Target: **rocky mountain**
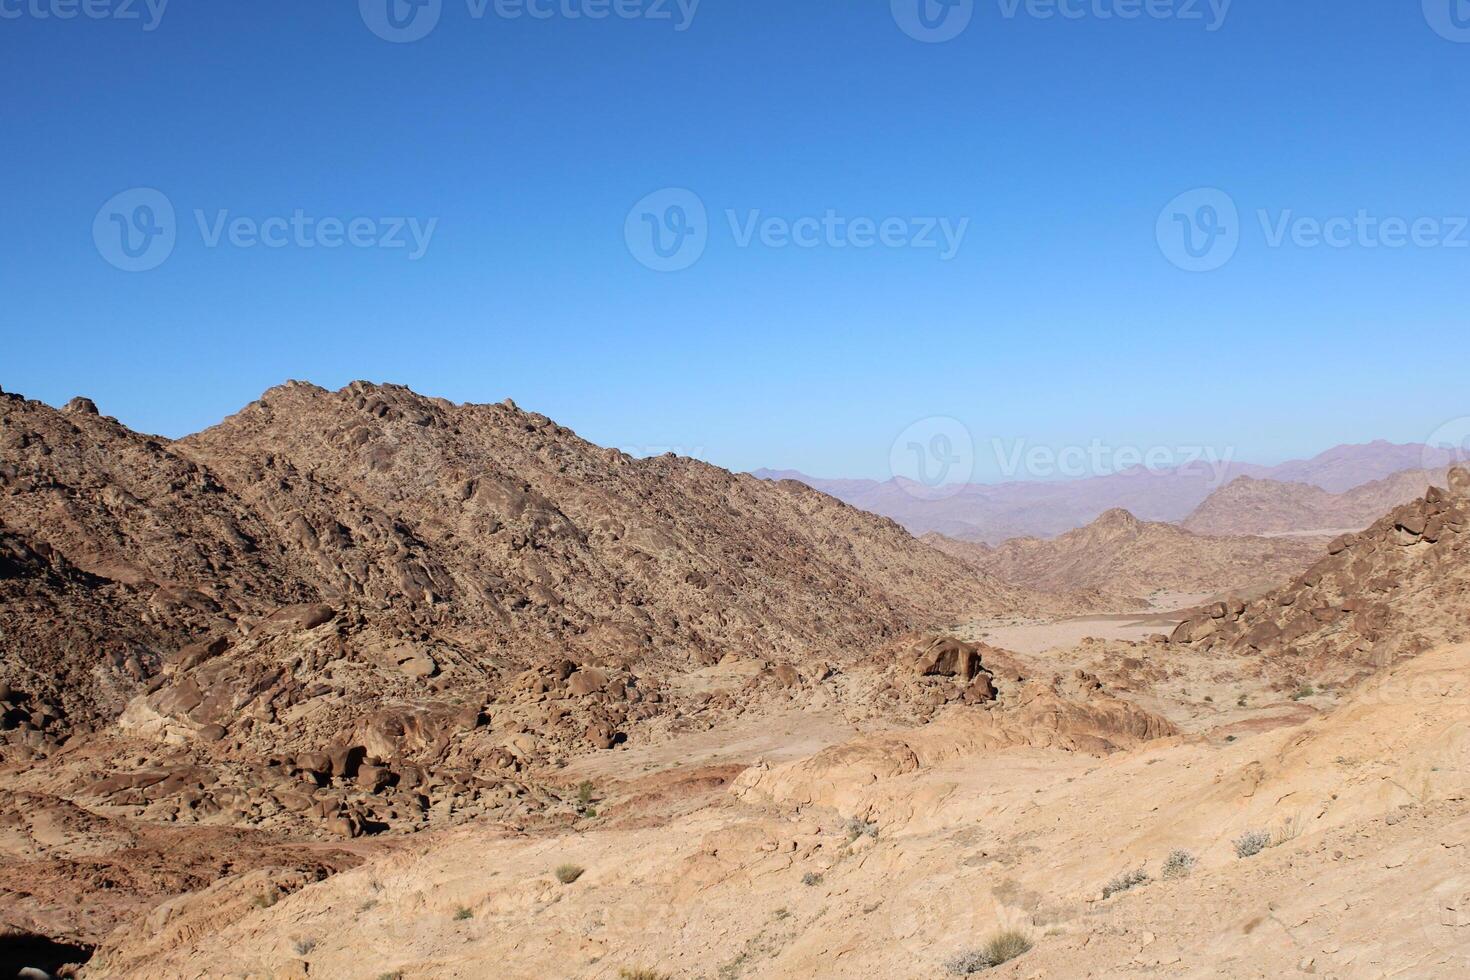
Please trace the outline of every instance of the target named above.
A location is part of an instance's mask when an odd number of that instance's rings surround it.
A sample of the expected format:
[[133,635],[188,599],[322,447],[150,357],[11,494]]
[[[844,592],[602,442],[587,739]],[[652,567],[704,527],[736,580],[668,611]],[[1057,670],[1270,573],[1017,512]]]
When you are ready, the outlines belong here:
[[[569,757],[689,729],[789,693],[904,636],[962,615],[1035,613],[1048,600],[996,581],[919,543],[898,526],[795,483],[774,484],[673,456],[642,461],[586,442],[564,427],[511,405],[455,405],[393,386],[356,383],[336,393],[296,382],[273,390],[221,425],[177,442],[132,432],[82,398],[63,409],[0,394],[0,798],[22,800],[33,817],[0,841],[0,884],[31,877],[47,887],[0,891],[0,923],[35,923],[37,931],[90,944],[124,916],[225,873],[212,855],[224,846],[242,869],[269,864],[308,878],[345,861],[318,849],[281,851],[282,842],[402,834],[484,818],[524,825],[571,792],[554,778]],[[722,668],[742,677],[738,690],[714,698],[686,679]],[[102,904],[72,898],[89,880],[115,879],[122,865],[132,870]],[[95,837],[78,869],[74,837]],[[61,839],[36,827],[81,827]],[[893,702],[900,714],[921,691]]]
[[[893,518],[916,535],[934,531],[955,539],[997,544],[1015,537],[1050,537],[1086,525],[1110,509],[1124,509],[1150,522],[1180,522],[1237,478],[1304,483],[1333,495],[1413,468],[1449,466],[1456,458],[1454,451],[1415,444],[1396,444],[1381,440],[1365,444],[1337,446],[1311,458],[1269,466],[1223,459],[1200,459],[1177,467],[1158,470],[1138,467],[1111,474],[1068,480],[1031,480],[931,489],[900,478],[887,481],[815,478],[792,470],[756,470],[754,475],[768,479],[795,479],[867,511]],[[1195,528],[1206,533],[1237,534],[1257,531]]]
[[1221,535],[1333,533],[1366,527],[1388,510],[1423,494],[1429,486],[1444,482],[1446,472],[1408,469],[1336,494],[1314,485],[1241,477],[1215,492],[1180,524],[1195,533]]
[[1142,521],[1123,509],[1109,510],[1091,524],[1051,539],[1017,538],[994,548],[925,534],[922,540],[1003,581],[1046,591],[1104,590],[1123,595],[1145,596],[1160,592],[1182,593],[1246,589],[1275,583],[1300,571],[1321,555],[1325,540],[1306,538],[1218,537],[1196,534],[1170,524]]
[[1172,639],[1203,651],[1223,650],[1258,655],[1277,669],[1292,669],[1310,684],[1358,677],[1434,646],[1470,638],[1470,531],[1470,469],[1449,469],[1445,488],[1432,487],[1418,499],[1398,507],[1360,533],[1342,535],[1329,545],[1328,555],[1283,586],[1254,601],[1216,603],[1180,624]]
[[862,509],[890,517],[915,534],[937,532],[953,539],[993,544],[1022,536],[1051,537],[1087,524],[1109,509],[1125,508],[1149,521],[1180,520],[1241,467],[1231,464],[1217,474],[1202,463],[1188,469],[1154,472],[1141,468],[1109,476],[1063,481],[1020,481],[996,484],[971,484],[934,490],[901,478],[887,481],[829,480],[779,471],[756,471],[756,475],[797,480]]
[[[392,619],[397,629],[444,630],[484,651],[697,661],[733,652],[833,654],[968,608],[1001,608],[1027,599],[932,554],[897,527],[795,484],[775,485],[673,457],[641,461],[593,446],[546,419],[509,406],[454,406],[398,388],[358,384],[336,394],[295,383],[275,390],[223,425],[177,443],[131,432],[81,398],[61,411],[11,395],[0,396],[0,519],[6,546],[5,580],[17,603],[84,595],[90,613],[37,618],[107,638],[86,645],[92,681],[75,691],[77,708],[153,677],[163,656],[211,633],[245,630],[282,607],[315,601]],[[20,682],[20,647],[49,652],[85,644],[41,642],[19,630],[6,632],[6,680]]]
[[1342,494],[1352,489],[1406,471],[1423,469],[1442,470],[1456,463],[1460,457],[1459,450],[1415,443],[1395,444],[1381,439],[1366,444],[1340,445],[1307,460],[1289,461],[1269,468],[1263,478],[1285,483],[1304,483],[1324,490],[1331,494]]

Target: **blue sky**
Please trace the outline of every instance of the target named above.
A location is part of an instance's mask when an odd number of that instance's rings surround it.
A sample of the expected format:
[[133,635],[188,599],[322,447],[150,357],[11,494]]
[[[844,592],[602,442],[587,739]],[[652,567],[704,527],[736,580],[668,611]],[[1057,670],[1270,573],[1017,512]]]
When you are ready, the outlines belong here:
[[[9,178],[0,197],[0,386],[54,403],[85,393],[132,427],[176,437],[216,421],[288,377],[336,387],[356,378],[397,382],[460,401],[515,399],[606,445],[694,453],[731,468],[794,467],[818,474],[887,477],[893,439],[922,418],[954,417],[981,443],[1229,447],[1237,457],[1270,462],[1376,436],[1414,442],[1469,411],[1463,374],[1470,246],[1456,216],[1469,215],[1470,4],[1368,0],[1218,1],[1066,0],[1071,16],[1041,16],[1056,5],[975,0],[968,27],[942,44],[906,35],[904,1],[739,0],[617,0],[626,16],[591,19],[599,0],[537,0],[542,18],[474,0],[442,0],[432,31],[407,44],[379,38],[386,2],[200,4],[87,0],[94,16],[58,17],[82,0],[0,0],[0,124]],[[669,187],[690,190],[706,212],[697,262],[670,273],[640,264],[638,202]],[[1166,204],[1197,188],[1217,188],[1238,211],[1235,252],[1212,271],[1186,272],[1158,228],[1205,220],[1198,195],[1166,215]],[[144,220],[137,188],[156,190],[175,212],[173,249],[154,269],[130,272],[108,236]],[[1359,216],[1417,222],[1419,243],[1390,248],[1356,226],[1339,247],[1314,243],[1310,222]],[[740,241],[751,220],[822,220],[830,212],[846,230],[784,247],[780,223]],[[916,245],[943,222],[965,229],[954,254]],[[889,220],[892,243],[859,247],[863,223]],[[656,224],[669,217],[666,195],[644,210]],[[343,238],[355,218],[360,245],[324,243]],[[298,211],[309,232],[283,231]]]

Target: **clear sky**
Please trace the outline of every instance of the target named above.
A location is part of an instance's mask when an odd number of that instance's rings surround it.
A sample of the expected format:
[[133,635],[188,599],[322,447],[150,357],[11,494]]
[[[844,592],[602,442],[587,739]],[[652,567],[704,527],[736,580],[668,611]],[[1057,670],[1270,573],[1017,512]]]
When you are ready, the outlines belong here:
[[[85,393],[132,427],[176,437],[214,422],[289,377],[337,387],[357,378],[399,382],[459,401],[517,400],[606,445],[694,453],[731,468],[794,467],[821,475],[886,476],[895,436],[922,418],[954,417],[984,444],[1230,446],[1238,457],[1269,462],[1375,436],[1415,442],[1470,410],[1465,373],[1470,211],[1470,3],[1446,0],[1156,0],[961,0],[847,0],[460,0],[204,3],[127,0],[0,0],[0,136],[7,178],[0,196],[0,386],[54,403]],[[1314,236],[1311,221],[1328,222],[1332,246]]]

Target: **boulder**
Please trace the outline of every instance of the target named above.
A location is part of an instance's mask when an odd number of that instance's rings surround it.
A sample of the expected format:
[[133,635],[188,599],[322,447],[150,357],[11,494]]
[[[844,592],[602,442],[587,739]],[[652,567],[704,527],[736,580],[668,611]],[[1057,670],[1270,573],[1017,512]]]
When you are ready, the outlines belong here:
[[225,652],[229,647],[228,640],[223,637],[217,637],[184,647],[177,651],[168,659],[176,664],[179,672],[188,671]]
[[567,679],[568,690],[573,696],[582,697],[601,692],[607,687],[609,680],[605,672],[595,668],[585,668],[574,673]]
[[616,743],[616,733],[611,726],[604,724],[593,724],[586,729],[585,736],[586,740],[592,747],[602,750],[611,749]]
[[339,778],[348,779],[355,777],[366,756],[366,749],[360,745],[335,747],[330,753],[331,767],[331,774]]
[[1253,626],[1245,635],[1244,641],[1252,647],[1258,650],[1264,649],[1281,638],[1282,634],[1282,628],[1272,620],[1265,620]]
[[68,401],[62,410],[65,414],[99,416],[100,412],[94,401],[89,398],[78,396]]
[[964,690],[963,698],[968,703],[988,703],[996,700],[997,694],[992,675],[983,671],[976,676]]
[[262,628],[277,632],[293,632],[313,629],[330,621],[336,616],[336,611],[330,606],[318,603],[307,603],[282,607],[264,621]]
[[771,672],[779,685],[784,688],[800,687],[801,677],[797,670],[792,666],[783,664],[775,667]]
[[1454,467],[1449,470],[1447,478],[1448,491],[1453,495],[1460,497],[1470,496],[1470,469],[1462,467]]
[[1426,514],[1420,509],[1408,509],[1397,516],[1397,527],[1417,537],[1424,532],[1426,525]]
[[378,793],[391,783],[393,774],[387,766],[365,764],[360,767],[356,776],[357,785],[365,792],[372,794]]
[[932,641],[919,657],[915,670],[921,676],[939,676],[956,678],[968,684],[983,668],[982,660],[977,647],[952,638]]

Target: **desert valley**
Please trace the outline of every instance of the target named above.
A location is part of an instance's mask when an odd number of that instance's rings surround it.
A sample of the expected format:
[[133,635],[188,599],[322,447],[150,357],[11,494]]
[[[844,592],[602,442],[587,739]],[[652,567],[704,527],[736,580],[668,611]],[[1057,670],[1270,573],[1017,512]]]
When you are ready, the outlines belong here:
[[1022,490],[978,488],[933,504],[886,487],[740,474],[674,455],[642,459],[599,446],[516,404],[463,405],[363,381],[335,391],[292,381],[200,433],[176,441],[133,432],[81,397],[60,408],[0,393],[0,973],[29,977],[623,978],[1254,977],[1458,977],[1470,970],[1470,471],[1411,447],[1369,444],[1206,488],[1155,474],[1139,484],[1034,485],[1029,517],[1012,506]]

